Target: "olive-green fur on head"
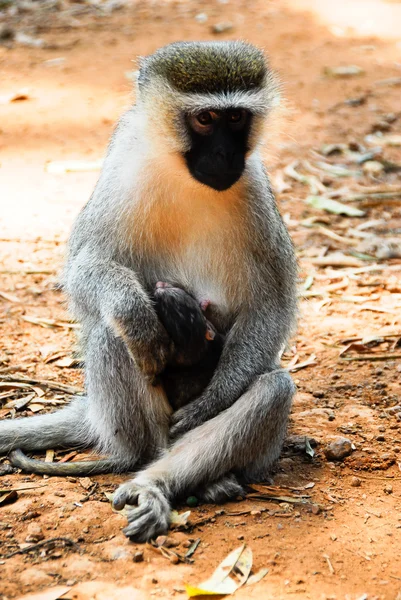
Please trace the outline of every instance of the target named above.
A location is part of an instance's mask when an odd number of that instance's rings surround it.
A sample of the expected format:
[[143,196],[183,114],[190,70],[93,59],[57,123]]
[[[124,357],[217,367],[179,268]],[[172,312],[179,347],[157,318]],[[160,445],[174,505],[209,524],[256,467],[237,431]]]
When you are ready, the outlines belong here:
[[262,51],[250,44],[237,41],[226,41],[224,42],[184,42],[174,43],[161,48],[152,55],[143,59],[138,80],[140,86],[145,84],[155,76],[163,78],[174,88],[179,92],[196,94],[260,90],[264,86],[268,68]]

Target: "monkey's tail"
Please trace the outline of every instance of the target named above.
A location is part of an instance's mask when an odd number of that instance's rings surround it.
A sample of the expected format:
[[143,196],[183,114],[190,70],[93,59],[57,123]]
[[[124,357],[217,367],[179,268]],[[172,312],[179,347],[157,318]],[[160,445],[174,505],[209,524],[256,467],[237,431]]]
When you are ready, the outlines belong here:
[[9,459],[12,465],[21,469],[25,472],[39,474],[44,474],[52,476],[83,476],[109,473],[116,470],[116,463],[110,459],[105,459],[89,461],[81,461],[65,463],[47,463],[43,461],[29,458],[19,449],[10,452]]
[[4,454],[18,448],[28,451],[32,451],[58,447],[81,446],[89,446],[95,441],[91,439],[89,424],[87,418],[87,402],[85,397],[77,397],[65,408],[49,414],[19,419],[1,420],[0,425],[0,454]]

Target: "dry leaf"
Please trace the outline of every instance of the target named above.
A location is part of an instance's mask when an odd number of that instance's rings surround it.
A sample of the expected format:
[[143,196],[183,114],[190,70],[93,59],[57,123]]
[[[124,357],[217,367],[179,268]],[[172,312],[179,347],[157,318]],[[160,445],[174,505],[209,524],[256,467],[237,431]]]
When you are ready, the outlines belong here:
[[37,396],[33,393],[21,398],[14,400],[9,401],[3,408],[20,410],[25,407]]
[[350,77],[359,76],[365,73],[364,69],[356,65],[348,65],[346,66],[332,67],[328,66],[324,67],[323,71],[326,76],[338,78],[346,78]]
[[54,461],[55,451],[52,449],[47,449],[46,451],[45,462],[47,463],[51,463]]
[[18,494],[16,490],[1,490],[0,493],[0,506],[7,504],[9,504],[15,502],[18,498]]
[[1,297],[10,302],[17,303],[21,303],[21,300],[15,296],[4,291],[0,290],[0,297]]
[[365,215],[365,212],[359,209],[352,206],[346,205],[335,200],[322,196],[311,196],[307,196],[306,203],[316,208],[335,214],[340,214],[353,217],[360,217]]
[[100,159],[96,161],[82,161],[78,160],[62,161],[52,161],[46,164],[46,172],[54,174],[64,174],[70,172],[78,172],[99,171],[101,168],[103,163],[103,159]]
[[79,328],[79,325],[77,323],[73,323],[61,321],[57,321],[53,319],[42,318],[27,316],[23,316],[21,317],[24,321],[47,328],[59,327],[61,328],[72,329]]
[[170,514],[170,525],[173,527],[184,526],[186,525],[191,514],[191,511],[187,511],[183,513],[179,514],[176,510],[172,510]]
[[55,586],[39,592],[30,593],[20,597],[16,600],[57,600],[71,589],[69,586]]
[[79,366],[81,362],[79,359],[67,356],[63,358],[59,360],[58,360],[54,363],[56,367],[63,368],[70,368],[74,367]]
[[189,585],[184,585],[189,597],[208,595],[213,595],[232,594],[247,581],[252,567],[253,558],[251,549],[247,546],[243,545],[230,553],[220,564],[209,579],[195,586]]
[[249,577],[245,584],[246,586],[251,585],[252,585],[259,582],[269,571],[267,568],[262,568],[257,572]]
[[38,412],[44,409],[44,405],[39,403],[30,403],[28,407],[30,411],[31,410],[34,413]]

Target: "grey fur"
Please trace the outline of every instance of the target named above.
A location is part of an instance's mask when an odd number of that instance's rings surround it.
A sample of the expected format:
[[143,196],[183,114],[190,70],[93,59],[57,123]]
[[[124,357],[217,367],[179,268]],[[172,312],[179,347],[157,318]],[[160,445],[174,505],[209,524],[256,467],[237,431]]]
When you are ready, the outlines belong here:
[[[279,214],[258,150],[262,115],[267,116],[268,106],[260,102],[251,140],[252,145],[242,179],[226,192],[214,192],[191,179],[177,157],[188,148],[179,120],[169,121],[170,86],[163,106],[163,83],[159,75],[154,87],[148,85],[145,98],[139,96],[138,105],[123,116],[115,132],[95,192],[79,216],[71,234],[64,284],[73,314],[81,322],[86,355],[87,400],[78,400],[61,412],[22,421],[5,421],[0,424],[0,451],[21,447],[26,450],[80,443],[93,446],[113,459],[118,470],[143,468],[133,480],[122,485],[116,492],[114,505],[139,504],[130,510],[126,535],[141,542],[168,529],[170,504],[179,496],[204,489],[206,497],[217,499],[241,493],[240,481],[263,480],[280,453],[295,388],[288,373],[279,368],[279,356],[294,328],[296,316],[296,263],[291,241]],[[209,319],[227,338],[213,378],[200,397],[174,413],[170,435],[177,441],[168,448],[170,408],[162,387],[151,385],[171,356],[171,345],[149,297],[157,281],[169,281],[199,298],[204,287],[210,288],[216,297]],[[147,226],[162,204],[168,206],[167,217],[178,209],[188,212],[172,221],[178,232],[186,221],[194,228],[187,246],[182,242],[161,247],[163,240],[155,225]],[[200,222],[191,222],[191,205],[202,205]],[[219,229],[216,234],[207,217],[215,211]],[[241,107],[248,91],[240,89]],[[231,206],[229,215],[225,213],[222,206]]]

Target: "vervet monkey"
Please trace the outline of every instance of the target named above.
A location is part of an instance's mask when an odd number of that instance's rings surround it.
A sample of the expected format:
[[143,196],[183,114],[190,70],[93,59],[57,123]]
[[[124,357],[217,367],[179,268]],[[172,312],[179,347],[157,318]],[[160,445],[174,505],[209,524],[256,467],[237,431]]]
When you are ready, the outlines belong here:
[[[136,541],[145,541],[168,530],[171,504],[179,496],[190,493],[214,502],[242,493],[241,483],[264,479],[280,453],[295,387],[289,374],[279,366],[280,354],[294,329],[296,314],[296,262],[290,238],[279,214],[260,154],[263,126],[277,96],[276,87],[261,50],[243,42],[196,42],[170,44],[142,60],[138,77],[137,104],[122,117],[113,136],[95,192],[78,217],[70,237],[64,283],[73,315],[80,321],[85,345],[86,398],[78,398],[62,411],[29,419],[2,421],[0,431],[0,451],[22,448],[27,451],[59,446],[92,445],[112,460],[115,470],[136,470],[136,477],[119,487],[113,499],[117,509],[130,504],[125,534]],[[151,297],[157,281],[166,281],[185,290],[199,301],[211,300],[205,315],[216,329],[226,336],[221,356],[210,382],[201,395],[172,414],[162,385],[153,385],[166,366],[174,346],[156,313]]]

